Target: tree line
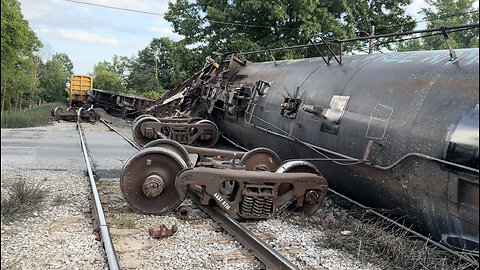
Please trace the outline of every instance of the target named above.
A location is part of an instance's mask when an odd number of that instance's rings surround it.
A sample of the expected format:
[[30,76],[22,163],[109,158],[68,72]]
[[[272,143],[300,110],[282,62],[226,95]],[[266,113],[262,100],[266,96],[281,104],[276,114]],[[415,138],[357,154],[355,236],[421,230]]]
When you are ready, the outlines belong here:
[[[167,90],[175,88],[204,65],[206,57],[215,56],[214,52],[240,52],[302,44],[318,40],[319,34],[326,39],[340,39],[370,35],[371,28],[375,25],[375,34],[410,31],[416,27],[417,23],[412,16],[405,14],[405,8],[413,0],[336,0],[326,1],[304,0],[277,0],[273,6],[271,2],[258,0],[235,0],[225,1],[203,0],[179,0],[170,3],[164,18],[171,23],[176,33],[185,37],[178,42],[165,37],[156,37],[133,57],[115,55],[111,60],[98,62],[90,75],[94,75],[94,88],[136,94],[154,99],[158,98]],[[66,96],[65,86],[74,66],[66,54],[56,54],[44,64],[37,53],[42,44],[28,26],[28,22],[24,20],[17,0],[2,0],[1,59],[2,71],[1,76],[2,110],[18,109],[42,100],[49,101]],[[428,28],[474,23],[478,23],[478,13],[473,6],[475,0],[427,0],[428,7],[421,10]],[[375,43],[374,50],[419,50],[446,49],[442,35],[398,43],[394,37],[384,39]],[[452,33],[449,38],[455,48],[478,47],[478,27],[467,31]],[[276,60],[319,56],[317,48],[307,48],[274,52]],[[365,40],[344,44],[343,53],[361,53],[369,46]],[[272,58],[270,54],[255,54],[247,56],[250,61],[267,61]],[[326,49],[320,46],[324,53]]]
[[43,101],[48,102],[55,101],[66,97],[66,84],[73,69],[73,65],[67,54],[59,53],[53,55],[50,60],[44,61],[40,56],[40,49],[44,46],[29,26],[28,21],[23,18],[20,7],[20,3],[16,0],[1,0],[1,112],[8,111],[17,110],[32,106]]
[[[94,68],[94,87],[102,89],[115,89],[152,98],[158,98],[167,90],[173,89],[202,67],[206,57],[214,56],[214,52],[241,52],[303,44],[315,39],[320,32],[324,38],[339,39],[369,35],[371,27],[375,25],[375,34],[411,31],[418,25],[413,17],[405,13],[405,8],[413,0],[343,0],[323,1],[301,0],[278,0],[273,6],[271,2],[258,0],[237,0],[225,1],[203,0],[179,0],[170,3],[164,18],[172,24],[174,31],[185,38],[180,41],[173,41],[168,38],[155,38],[135,57],[114,56],[111,62],[105,61],[98,63]],[[478,13],[473,6],[475,0],[426,0],[428,8],[422,8],[422,13],[428,29],[446,26],[474,23],[478,22]],[[384,49],[397,51],[447,49],[443,36],[435,36],[422,39],[413,39],[406,42],[397,42],[395,37],[378,40],[373,48],[377,51]],[[450,40],[455,48],[478,47],[478,27],[470,30],[450,34]],[[276,60],[319,56],[316,48],[276,51],[274,56]],[[347,53],[357,53],[366,51],[368,46],[367,41],[345,44],[343,50]],[[248,55],[250,61],[267,61],[272,59],[269,54]],[[318,48],[326,54],[325,48]]]

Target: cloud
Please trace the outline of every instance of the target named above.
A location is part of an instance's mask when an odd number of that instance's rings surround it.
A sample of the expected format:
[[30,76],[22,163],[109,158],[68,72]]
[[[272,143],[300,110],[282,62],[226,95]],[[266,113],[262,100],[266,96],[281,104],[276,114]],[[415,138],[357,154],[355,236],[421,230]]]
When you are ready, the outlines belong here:
[[158,36],[167,36],[175,40],[178,40],[183,38],[184,37],[176,33],[174,33],[172,29],[167,27],[149,27],[145,29],[147,30],[147,31],[155,34]]
[[107,45],[116,46],[120,43],[114,38],[107,38],[96,35],[88,32],[80,31],[69,30],[59,29],[52,30],[48,29],[41,29],[36,31],[37,33],[59,37],[65,39],[78,41],[92,43],[106,44]]

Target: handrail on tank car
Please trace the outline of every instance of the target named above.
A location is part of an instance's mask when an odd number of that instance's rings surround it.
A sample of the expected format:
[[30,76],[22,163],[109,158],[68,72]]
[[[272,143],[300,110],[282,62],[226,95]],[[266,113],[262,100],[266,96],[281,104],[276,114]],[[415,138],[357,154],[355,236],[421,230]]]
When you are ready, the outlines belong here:
[[[267,49],[246,52],[236,53],[237,56],[254,54],[261,53],[268,53],[272,54],[272,52],[285,50],[311,47],[315,47],[320,52],[317,47],[319,45],[326,45],[329,53],[334,53],[328,44],[335,44],[340,45],[340,60],[338,60],[334,54],[333,56],[341,66],[341,59],[343,44],[350,42],[367,40],[390,37],[398,36],[402,36],[423,33],[440,32],[434,35],[439,35],[443,34],[448,46],[452,60],[456,57],[455,53],[448,39],[447,30],[453,30],[460,29],[464,30],[472,28],[479,28],[479,23],[475,23],[473,24],[466,24],[454,26],[441,27],[432,29],[426,29],[403,32],[384,34],[353,38],[339,40],[337,39],[326,41],[322,35],[317,35],[321,38],[322,42],[313,42],[310,36],[309,39],[309,43],[306,44]],[[330,63],[326,61],[327,65]]]

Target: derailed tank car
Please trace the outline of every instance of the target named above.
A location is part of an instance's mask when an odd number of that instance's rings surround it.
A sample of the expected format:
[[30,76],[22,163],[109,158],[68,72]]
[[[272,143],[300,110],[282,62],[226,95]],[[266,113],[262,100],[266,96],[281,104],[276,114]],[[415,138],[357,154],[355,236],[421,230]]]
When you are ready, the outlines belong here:
[[328,64],[321,58],[253,63],[242,60],[234,55],[225,56],[220,64],[208,66],[166,97],[149,111],[157,117],[180,115],[202,116],[211,115],[222,132],[246,148],[267,147],[277,152],[282,159],[305,159],[313,162],[328,181],[329,187],[384,213],[403,217],[416,229],[449,246],[478,251],[479,243],[479,85],[478,49],[456,50],[457,58],[451,59],[448,51],[405,52],[343,57],[341,65],[336,62]]

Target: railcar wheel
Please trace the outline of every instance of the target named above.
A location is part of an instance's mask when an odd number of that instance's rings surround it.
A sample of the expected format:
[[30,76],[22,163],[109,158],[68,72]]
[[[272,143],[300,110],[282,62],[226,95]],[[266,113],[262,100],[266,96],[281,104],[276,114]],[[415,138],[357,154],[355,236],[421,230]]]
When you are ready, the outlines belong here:
[[203,124],[207,123],[211,125],[213,129],[213,130],[212,134],[209,134],[203,138],[201,137],[197,138],[194,142],[194,144],[200,147],[210,147],[214,146],[217,142],[219,137],[219,132],[218,128],[214,122],[207,120],[200,120],[195,124]]
[[133,138],[135,141],[139,146],[143,146],[153,140],[150,138],[148,138],[143,135],[141,130],[141,126],[143,123],[150,122],[156,122],[160,123],[160,119],[159,121],[156,117],[150,116],[146,116],[141,118],[134,123],[132,127],[132,134]]
[[[275,172],[278,173],[301,173],[299,172],[318,174],[316,175],[322,176],[322,175],[315,166],[311,163],[307,161],[287,161],[280,166]],[[307,215],[311,215],[317,211],[321,205],[323,198],[320,190],[307,190],[304,196],[304,201],[303,205],[295,210],[302,212]],[[288,191],[288,185],[280,186],[278,190],[278,194],[282,194]]]
[[133,135],[134,133],[134,128],[133,128],[136,122],[141,119],[145,117],[151,117],[152,115],[147,114],[143,114],[138,116],[132,121],[132,125],[131,130]]
[[154,214],[162,214],[178,207],[184,198],[180,198],[175,187],[175,180],[178,173],[182,170],[188,168],[187,163],[178,155],[174,152],[164,148],[155,147],[151,147],[138,152],[129,159],[124,165],[120,179],[120,185],[123,196],[128,203],[137,209],[145,213]]
[[93,122],[97,120],[97,115],[94,109],[92,108],[93,106],[91,108],[87,109],[88,117],[88,122]]
[[67,110],[68,113],[76,113],[76,111],[74,107],[68,107]]
[[148,117],[153,115],[147,114],[143,114],[138,116],[132,121],[132,126],[139,120],[144,117]]
[[242,156],[239,163],[245,165],[245,170],[250,171],[275,171],[279,167],[281,163],[281,159],[275,152],[270,149],[266,148],[256,148],[251,150]]
[[153,147],[159,147],[164,148],[170,150],[174,152],[178,155],[186,162],[189,167],[192,167],[188,153],[184,147],[179,143],[175,141],[167,139],[158,139],[151,141],[146,144],[141,149],[145,149]]
[[56,107],[53,112],[53,114],[55,118],[55,120],[59,121],[60,120],[62,119],[61,114],[63,113],[63,109],[59,107]]

